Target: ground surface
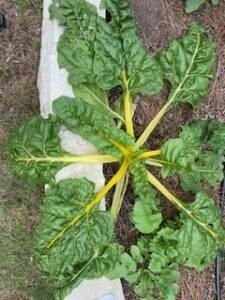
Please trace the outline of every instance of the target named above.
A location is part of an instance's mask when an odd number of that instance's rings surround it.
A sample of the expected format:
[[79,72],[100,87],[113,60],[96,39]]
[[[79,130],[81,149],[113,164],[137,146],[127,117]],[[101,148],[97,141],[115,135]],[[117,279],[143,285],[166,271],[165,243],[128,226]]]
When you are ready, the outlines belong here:
[[[8,28],[0,31],[0,148],[4,143],[10,130],[24,118],[38,113],[38,96],[36,84],[40,42],[41,0],[36,1],[28,0],[17,0],[17,2],[29,4],[21,7],[9,0],[1,0],[0,12],[5,13],[8,20]],[[11,177],[6,169],[5,162],[1,160],[0,181],[0,300],[32,300],[52,300],[51,291],[47,290],[32,262],[31,245],[31,234],[34,225],[39,216],[38,209],[41,197],[40,192],[30,190],[23,182]],[[130,0],[133,9],[138,23],[140,37],[145,47],[153,54],[167,45],[169,41],[182,35],[192,21],[196,21],[210,30],[214,35],[218,57],[216,75],[210,96],[197,112],[197,116],[201,118],[213,117],[225,122],[225,18],[225,4],[224,0],[216,8],[207,3],[197,12],[188,16],[184,12],[184,2],[175,0]],[[214,277],[214,266],[199,274],[189,269],[182,269],[181,290],[176,300],[210,300],[215,298]],[[192,118],[189,106],[184,106],[168,114],[153,135],[154,139],[148,142],[148,146],[157,147],[166,136],[173,137],[177,135],[180,122],[191,122]],[[167,96],[166,86],[163,92],[153,97],[141,97],[135,117],[135,129],[138,137],[150,120],[160,108]],[[127,248],[137,238],[130,230],[130,225],[127,216],[132,206],[132,190],[129,189],[118,223],[119,229],[116,236]],[[177,182],[175,178],[170,178],[165,183],[173,186],[172,192],[187,199],[191,195],[183,195],[177,188]],[[175,211],[170,205],[164,203],[164,212],[166,217],[172,216]],[[126,299],[131,300],[137,299],[132,293],[129,287],[124,284]],[[112,175],[113,170],[109,168],[106,172],[108,176]],[[215,199],[219,200],[219,194],[215,194]]]

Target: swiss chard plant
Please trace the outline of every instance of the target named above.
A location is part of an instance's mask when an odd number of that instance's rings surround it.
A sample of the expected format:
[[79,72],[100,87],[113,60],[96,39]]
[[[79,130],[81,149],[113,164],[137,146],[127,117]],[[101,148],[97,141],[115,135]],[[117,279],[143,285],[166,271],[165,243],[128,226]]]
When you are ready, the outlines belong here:
[[[109,10],[112,18],[108,23],[97,14],[96,7],[83,0],[53,0],[50,10],[51,18],[56,18],[65,29],[58,43],[58,61],[60,68],[65,68],[68,73],[68,79],[74,90],[74,98],[63,96],[53,102],[53,113],[47,120],[37,116],[27,120],[13,131],[4,150],[11,172],[24,179],[32,186],[47,183],[44,201],[41,207],[41,217],[35,229],[33,241],[35,259],[45,275],[50,277],[55,287],[55,299],[62,299],[84,280],[106,276],[111,279],[121,277],[132,283],[136,294],[143,300],[152,299],[158,294],[164,299],[173,300],[178,289],[179,266],[184,265],[200,271],[212,263],[221,247],[225,245],[225,234],[218,207],[207,191],[208,185],[217,190],[223,178],[223,167],[225,144],[225,125],[214,121],[199,121],[181,126],[179,137],[166,140],[160,149],[146,149],[145,142],[150,138],[153,131],[165,114],[181,103],[188,103],[195,109],[208,95],[213,77],[216,57],[211,36],[201,27],[194,25],[189,29],[185,36],[171,43],[168,48],[159,52],[153,57],[144,49],[138,38],[134,19],[126,0],[102,0],[102,8]],[[75,163],[102,164],[117,163],[118,170],[101,191],[96,192],[94,183],[85,178],[66,179],[56,183],[54,179],[57,172],[64,167]],[[132,118],[134,105],[138,94],[151,96],[163,89],[163,80],[169,81],[171,87],[168,99],[137,140],[135,136]],[[127,252],[115,240],[115,225],[127,187],[128,177],[132,178],[135,199],[130,219],[139,237],[136,244]],[[68,153],[62,148],[59,133],[62,126],[79,135],[99,149],[99,154],[79,155]],[[174,174],[179,177],[180,189],[193,194],[193,201],[185,202],[171,193],[151,171],[159,167],[161,179]],[[178,209],[178,215],[170,220],[163,220],[158,192]],[[112,188],[116,188],[109,211],[101,211],[98,204]],[[118,86],[122,89],[121,95],[111,107],[108,100],[109,91]]]

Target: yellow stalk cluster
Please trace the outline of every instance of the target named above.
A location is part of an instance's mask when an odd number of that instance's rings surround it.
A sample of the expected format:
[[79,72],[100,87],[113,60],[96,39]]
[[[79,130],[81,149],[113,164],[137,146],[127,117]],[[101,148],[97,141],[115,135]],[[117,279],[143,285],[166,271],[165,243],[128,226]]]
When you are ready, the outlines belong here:
[[[168,162],[153,158],[160,155],[160,150],[147,151],[140,154],[137,151],[141,148],[157,125],[161,119],[169,109],[170,105],[174,100],[181,86],[181,84],[174,94],[149,124],[132,148],[127,148],[115,141],[110,141],[123,153],[124,157],[120,162],[118,158],[108,155],[93,155],[73,156],[65,158],[66,157],[58,158],[51,158],[47,157],[43,160],[56,161],[78,162],[83,163],[107,163],[118,162],[121,164],[118,171],[106,185],[84,209],[83,213],[75,217],[49,244],[46,248],[50,248],[56,241],[62,237],[67,229],[75,225],[77,221],[81,219],[84,215],[88,215],[99,203],[112,187],[116,186],[115,193],[111,209],[114,220],[118,216],[126,189],[129,176],[128,170],[131,163],[138,160],[145,160],[147,165],[148,164],[161,167]],[[205,224],[195,217],[192,211],[179,199],[172,194],[169,190],[165,188],[155,176],[148,171],[148,181],[172,203],[180,210],[187,214],[190,218],[209,233],[214,239],[218,239],[218,234],[213,231],[211,227]],[[126,132],[134,138],[134,128],[132,118],[133,114],[132,107],[132,96],[129,90],[129,83],[132,78],[128,78],[125,70],[122,75],[124,84],[124,113]],[[29,158],[28,161],[30,161],[34,158]]]

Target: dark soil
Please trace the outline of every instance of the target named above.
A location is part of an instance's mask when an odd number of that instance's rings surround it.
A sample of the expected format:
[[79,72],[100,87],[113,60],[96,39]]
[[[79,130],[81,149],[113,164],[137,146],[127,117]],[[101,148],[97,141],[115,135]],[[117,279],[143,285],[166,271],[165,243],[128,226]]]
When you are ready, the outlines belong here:
[[[189,105],[182,105],[167,114],[163,119],[161,123],[156,129],[146,145],[150,149],[158,149],[161,145],[163,141],[169,137],[177,137],[179,130],[181,124],[188,123],[196,119],[215,119],[224,122],[225,118],[225,20],[225,2],[221,1],[219,5],[214,7],[208,3],[204,4],[197,12],[187,15],[184,11],[184,1],[168,0],[144,0],[140,1],[132,0],[128,0],[131,6],[137,21],[139,36],[145,48],[153,55],[158,51],[167,46],[171,40],[181,37],[192,23],[196,22],[208,29],[213,35],[216,45],[216,49],[218,56],[216,74],[210,95],[200,107],[194,116]],[[182,267],[181,272],[182,276],[179,282],[181,288],[177,296],[176,300],[210,300],[215,299],[215,267],[214,265],[199,273],[194,270]],[[160,109],[168,97],[169,86],[165,83],[164,91],[152,97],[140,96],[138,105],[134,116],[135,132],[136,137],[140,136],[144,129]],[[125,198],[117,224],[117,238],[128,250],[131,244],[135,242],[137,237],[131,226],[128,216],[133,204],[133,197],[131,185],[129,186],[126,198]],[[193,197],[184,193],[179,189],[179,183],[176,177],[171,177],[163,182],[175,195],[185,200],[189,200]],[[165,218],[170,218],[176,213],[176,209],[161,196],[162,204]],[[133,293],[129,285],[125,281],[123,284],[126,300],[135,300],[139,299]],[[219,192],[211,192],[218,203],[220,198]],[[223,295],[221,299],[225,299],[225,280],[222,278],[223,291]],[[107,169],[106,174],[111,175],[113,169]]]

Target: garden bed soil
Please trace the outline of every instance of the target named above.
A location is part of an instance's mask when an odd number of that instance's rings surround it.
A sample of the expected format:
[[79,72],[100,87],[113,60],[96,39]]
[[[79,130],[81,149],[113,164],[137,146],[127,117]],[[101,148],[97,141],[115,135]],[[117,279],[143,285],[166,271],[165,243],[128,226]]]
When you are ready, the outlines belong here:
[[[180,125],[186,123],[192,122],[196,119],[209,119],[213,118],[225,123],[225,21],[224,17],[225,13],[225,5],[223,0],[218,6],[214,7],[208,3],[202,5],[198,11],[190,15],[185,14],[184,9],[184,1],[170,0],[144,0],[140,1],[132,0],[128,0],[131,6],[138,24],[138,33],[141,40],[146,49],[153,55],[158,51],[167,46],[169,42],[182,36],[190,25],[195,22],[203,26],[212,33],[216,44],[216,50],[218,57],[215,78],[210,95],[197,111],[195,115],[191,114],[191,109],[189,105],[181,105],[170,112],[164,117],[161,123],[155,130],[150,139],[145,145],[150,149],[158,149],[163,141],[169,137],[173,138],[178,136]],[[214,265],[199,273],[189,268],[181,267],[180,291],[177,296],[177,300],[210,300],[215,299],[215,267]],[[152,97],[140,96],[138,105],[133,119],[134,121],[136,137],[140,136],[144,129],[160,109],[168,96],[168,83],[165,83],[164,91]],[[121,243],[128,249],[132,243],[135,243],[137,237],[132,228],[128,216],[134,201],[133,193],[130,184],[117,223],[117,239]],[[164,180],[164,184],[176,195],[180,198],[187,201],[192,199],[192,195],[183,193],[179,187],[179,183],[176,177],[172,176]],[[163,208],[164,218],[171,218],[176,214],[176,210],[163,196],[159,195]],[[127,300],[136,300],[140,299],[134,295],[129,285],[125,282],[123,282],[125,296]],[[219,191],[209,191],[219,204],[220,199],[220,195]],[[106,172],[110,177],[115,171],[116,167],[107,167]],[[223,294],[221,299],[225,299],[225,283],[222,279],[223,290]],[[204,249],[199,249],[199,251],[204,251]]]
[[[38,114],[38,94],[35,86],[37,74],[39,57],[41,9],[33,5],[42,1],[26,1],[34,4],[25,8],[17,6],[8,0],[1,0],[0,11],[6,14],[8,21],[8,28],[0,32],[0,148],[4,143],[10,129],[25,117]],[[6,256],[1,256],[0,271],[1,280],[0,291],[0,300],[10,299],[21,300],[30,299],[49,300],[53,297],[44,289],[44,285],[30,260],[31,235],[33,226],[39,217],[37,213],[41,196],[36,192],[31,192],[22,181],[18,181],[11,177],[6,169],[5,163],[2,160],[0,178],[0,220],[3,231],[0,230],[1,249],[5,250]],[[225,22],[225,2],[221,0],[219,5],[214,7],[207,1],[198,11],[190,15],[184,14],[184,1],[170,0],[129,0],[138,23],[138,33],[146,49],[152,54],[165,47],[173,39],[182,36],[190,24],[195,21],[207,28],[213,33],[218,57],[215,79],[210,96],[200,107],[195,116],[203,119],[212,118],[225,122]],[[215,286],[214,265],[203,272],[199,273],[187,268],[181,268],[182,277],[179,283],[181,288],[176,300],[210,300],[215,299]],[[176,137],[179,131],[179,124],[194,121],[189,105],[183,105],[169,113],[164,117],[161,125],[157,127],[147,145],[150,149],[157,149],[166,137]],[[163,104],[168,94],[168,87],[165,83],[165,89],[154,97],[140,97],[134,118],[136,136],[140,135],[146,126]],[[128,216],[134,200],[130,184],[118,221],[117,239],[127,248],[136,241],[137,236],[131,228]],[[185,194],[180,191],[176,177],[171,177],[163,182],[175,194],[184,200],[190,200],[192,196]],[[165,218],[173,217],[176,211],[162,196],[161,199]],[[137,300],[130,287],[123,282],[125,296],[127,300]],[[105,168],[105,173],[109,179],[116,170],[117,166]],[[212,192],[218,203],[220,196],[218,192]],[[225,300],[225,287],[221,298]],[[225,279],[221,281],[225,286]]]

